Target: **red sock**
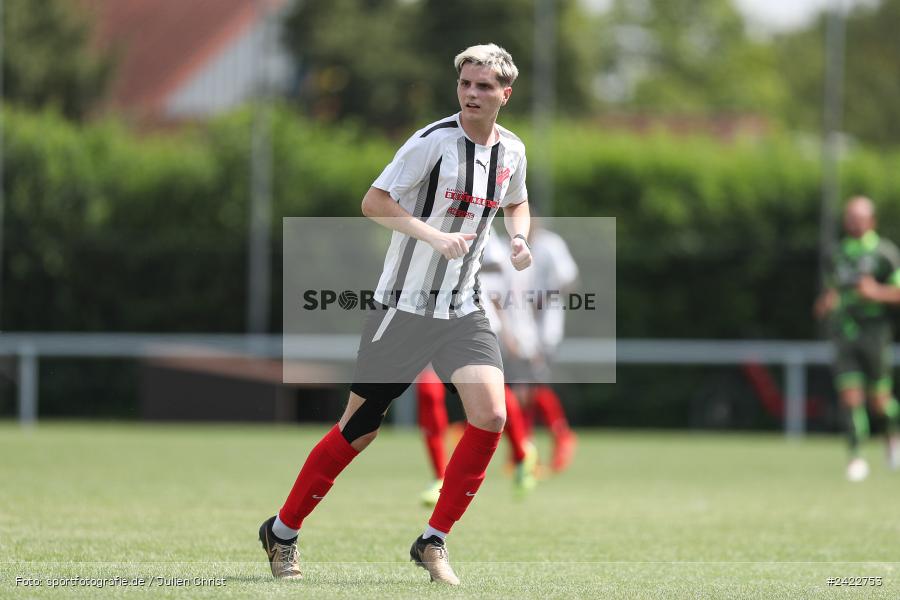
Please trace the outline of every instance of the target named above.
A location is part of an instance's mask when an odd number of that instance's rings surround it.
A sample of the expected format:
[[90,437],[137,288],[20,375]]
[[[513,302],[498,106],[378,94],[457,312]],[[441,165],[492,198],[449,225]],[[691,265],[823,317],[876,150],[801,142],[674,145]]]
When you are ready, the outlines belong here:
[[341,472],[359,453],[351,447],[341,433],[339,428],[336,424],[310,452],[279,514],[281,521],[291,529],[299,529],[304,519],[318,504],[334,484],[334,480]]
[[449,533],[454,523],[461,518],[484,479],[487,467],[496,449],[502,434],[481,429],[468,424],[447,466],[444,482],[439,499],[429,522],[430,526],[442,532]]
[[557,394],[547,385],[535,386],[532,397],[540,416],[555,437],[569,433],[569,425]]
[[423,434],[426,446],[436,479],[443,479],[447,462],[444,441],[448,423],[445,401],[445,388],[439,378],[432,371],[425,371],[420,377],[417,384],[418,410],[420,428]]
[[510,442],[514,462],[519,463],[525,458],[525,445],[527,437],[521,408],[517,399],[511,388],[505,385],[506,421],[504,432],[507,436]]
[[529,397],[529,401],[527,403],[522,409],[522,415],[525,432],[526,437],[530,439],[533,435],[533,430],[536,412],[536,408],[534,400],[530,398],[531,394],[530,389],[527,393]]

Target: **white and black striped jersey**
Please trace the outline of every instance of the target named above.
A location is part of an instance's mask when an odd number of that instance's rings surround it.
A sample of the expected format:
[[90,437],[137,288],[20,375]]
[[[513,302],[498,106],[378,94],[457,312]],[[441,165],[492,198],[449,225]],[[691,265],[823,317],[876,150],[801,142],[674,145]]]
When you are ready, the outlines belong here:
[[448,261],[428,244],[394,231],[374,298],[385,304],[407,312],[443,319],[460,317],[479,309],[477,294],[477,276],[492,220],[498,210],[527,200],[525,147],[518,137],[498,125],[499,141],[490,147],[476,144],[466,136],[457,114],[418,130],[400,149],[372,186],[387,192],[413,216],[444,232],[476,233],[477,237],[470,243],[470,250],[464,257]]

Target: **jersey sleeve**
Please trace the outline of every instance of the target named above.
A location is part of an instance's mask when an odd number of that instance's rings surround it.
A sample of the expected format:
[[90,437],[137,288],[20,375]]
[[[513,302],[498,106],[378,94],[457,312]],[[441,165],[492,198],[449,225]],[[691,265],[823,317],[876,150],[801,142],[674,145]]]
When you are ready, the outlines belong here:
[[887,275],[886,280],[887,283],[896,287],[900,287],[900,252],[894,244],[883,240],[882,247],[880,248],[882,257],[886,264]]
[[510,179],[510,183],[505,195],[502,206],[505,207],[521,203],[527,200],[526,174],[527,170],[527,161],[524,153],[521,159]]
[[438,157],[439,151],[439,145],[434,141],[438,136],[421,137],[417,134],[408,140],[398,151],[392,160],[373,183],[372,187],[387,191],[398,203],[409,190],[414,188],[426,178]]

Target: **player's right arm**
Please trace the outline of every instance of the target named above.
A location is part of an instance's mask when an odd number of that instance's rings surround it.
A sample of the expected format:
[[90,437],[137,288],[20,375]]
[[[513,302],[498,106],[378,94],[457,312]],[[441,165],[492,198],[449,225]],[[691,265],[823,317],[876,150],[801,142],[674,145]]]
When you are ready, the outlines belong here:
[[387,191],[371,186],[363,199],[361,208],[363,215],[386,227],[427,243],[436,251],[449,260],[463,257],[469,252],[469,242],[477,236],[471,233],[449,232],[442,232],[424,222],[414,217],[399,204]]
[[824,319],[837,309],[840,301],[840,295],[837,288],[838,279],[836,274],[837,266],[837,257],[833,255],[828,257],[825,270],[824,285],[824,289],[817,298],[813,306],[813,313],[816,318],[820,320]]
[[828,288],[818,297],[814,305],[814,315],[819,319],[823,319],[837,307],[839,297],[836,288]]

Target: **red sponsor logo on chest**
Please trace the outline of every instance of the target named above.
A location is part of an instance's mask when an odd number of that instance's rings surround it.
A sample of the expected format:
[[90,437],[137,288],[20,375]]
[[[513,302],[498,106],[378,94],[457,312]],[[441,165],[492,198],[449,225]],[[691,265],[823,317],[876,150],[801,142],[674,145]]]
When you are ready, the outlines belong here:
[[448,209],[447,214],[457,217],[464,218],[470,220],[474,219],[474,214],[470,212],[455,208],[452,207]]

